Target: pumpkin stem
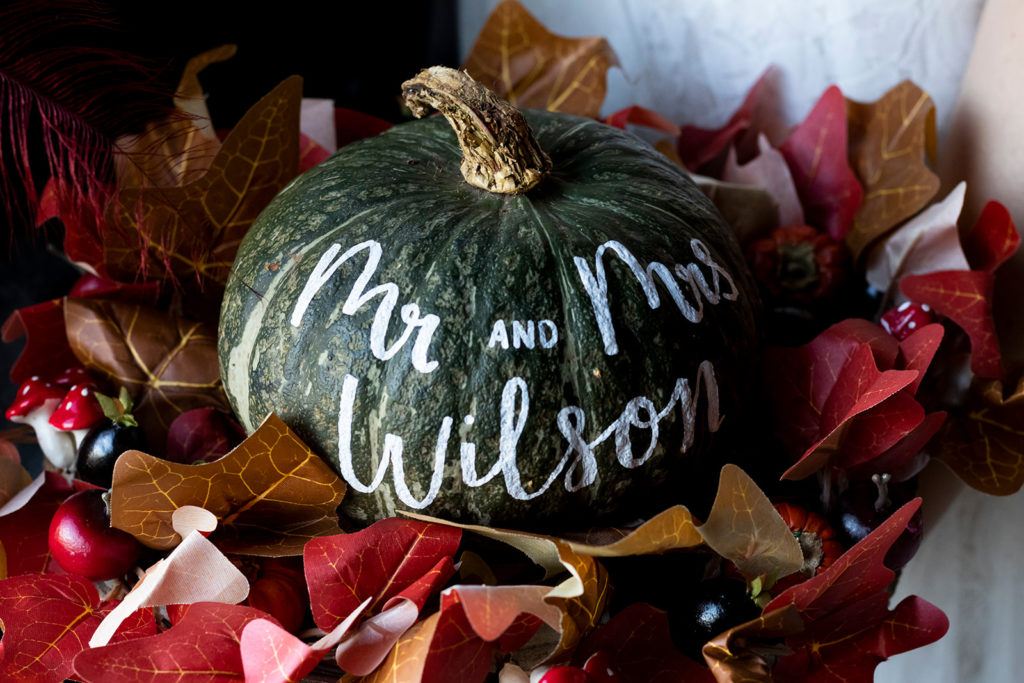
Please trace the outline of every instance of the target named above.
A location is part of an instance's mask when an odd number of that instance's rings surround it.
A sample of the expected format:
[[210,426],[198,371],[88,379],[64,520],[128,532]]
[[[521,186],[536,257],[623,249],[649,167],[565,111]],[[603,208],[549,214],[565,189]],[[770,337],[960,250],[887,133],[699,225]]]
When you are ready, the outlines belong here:
[[464,178],[472,185],[495,193],[512,194],[525,193],[538,184],[552,168],[550,158],[539,146],[521,112],[464,72],[445,67],[436,66],[424,70],[402,85],[403,97],[414,115],[419,119],[435,109],[444,115],[455,131],[463,154],[461,169]]

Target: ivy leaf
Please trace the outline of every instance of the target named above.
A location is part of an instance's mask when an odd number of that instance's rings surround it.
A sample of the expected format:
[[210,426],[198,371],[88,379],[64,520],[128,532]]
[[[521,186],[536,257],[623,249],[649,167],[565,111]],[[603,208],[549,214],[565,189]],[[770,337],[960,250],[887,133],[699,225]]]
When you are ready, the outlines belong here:
[[625,130],[630,124],[640,126],[665,133],[671,136],[679,136],[680,128],[660,114],[654,111],[638,105],[632,105],[611,114],[604,119],[603,123]]
[[957,223],[962,208],[967,185],[961,181],[942,201],[930,206],[885,237],[878,240],[867,253],[865,276],[868,283],[880,292],[893,295],[896,303],[903,302],[898,292],[892,292],[893,286],[904,275],[927,273],[938,270],[969,270],[968,262],[961,247]]
[[875,665],[890,656],[938,640],[948,628],[948,621],[939,609],[918,598],[906,598],[893,612],[888,610],[888,588],[896,574],[882,563],[886,553],[903,531],[920,505],[920,499],[914,499],[900,508],[870,534],[818,575],[785,591],[766,606],[765,613],[792,604],[800,611],[805,627],[801,634],[788,637],[786,643],[795,653],[780,659],[775,670],[777,676],[784,680],[871,681]]
[[846,242],[856,258],[875,240],[925,207],[939,189],[939,178],[927,166],[926,157],[934,161],[936,154],[936,125],[935,106],[929,95],[910,81],[903,81],[874,103],[863,103],[847,100],[846,110],[849,133],[849,158],[864,188],[863,203],[857,212]]
[[588,636],[580,645],[573,655],[573,663],[580,666],[595,653],[602,652],[609,658],[609,662],[625,683],[676,683],[683,680],[689,683],[713,683],[715,679],[707,669],[677,650],[671,637],[667,613],[644,603],[633,603],[618,613]]
[[26,337],[24,349],[10,369],[10,380],[17,385],[34,375],[45,377],[61,372],[64,368],[80,365],[66,340],[62,299],[54,299],[16,310],[8,317],[0,330],[0,338],[5,342],[11,342],[22,337]]
[[197,464],[214,461],[229,452],[241,442],[246,436],[242,427],[231,417],[213,407],[206,407],[187,411],[178,416],[170,426],[167,439],[166,460],[184,464]]
[[127,388],[135,404],[134,413],[151,444],[164,444],[171,423],[180,413],[196,408],[208,406],[228,410],[220,379],[215,330],[205,324],[145,307],[115,302],[68,298],[63,306],[68,341],[78,360],[89,369],[101,374],[114,386]]
[[995,200],[986,203],[973,228],[968,235],[964,245],[968,259],[974,269],[992,273],[1016,252],[1020,242],[1020,236],[1006,207]]
[[[72,675],[72,659],[85,649],[89,637],[103,618],[117,603],[113,601],[101,603],[97,590],[90,580],[78,575],[63,574],[38,576],[26,575],[6,579],[0,583],[0,624],[3,628],[2,649],[0,656],[0,678],[6,681],[64,680]],[[156,633],[155,621],[151,612],[139,611],[129,618],[114,637],[121,641],[135,639]]]
[[766,575],[779,577],[788,575],[799,570],[803,564],[803,554],[799,544],[789,527],[754,481],[736,465],[726,465],[721,469],[718,491],[707,520],[698,530],[707,544],[722,557],[732,561],[745,577]]
[[855,214],[861,204],[863,192],[862,187],[847,162],[847,135],[845,101],[839,87],[831,86],[821,97],[804,120],[786,139],[779,148],[787,162],[802,203],[807,223],[826,232],[837,240],[843,239],[853,222]]
[[283,82],[251,108],[224,141],[207,171],[197,180],[181,186],[165,187],[156,190],[144,188],[120,188],[116,202],[108,208],[108,224],[102,235],[104,260],[101,273],[118,280],[132,281],[140,276],[147,280],[170,281],[183,288],[186,293],[216,299],[223,290],[238,244],[259,212],[298,173],[299,121],[302,82],[299,77],[290,77]]
[[390,517],[358,532],[315,539],[306,544],[303,559],[314,619],[323,631],[332,631],[363,602],[365,616],[373,615],[340,647],[336,659],[341,668],[356,675],[366,675],[376,669],[396,641],[415,621],[426,600],[438,592],[455,573],[453,559],[461,539],[461,531],[452,527]]
[[994,275],[985,271],[937,271],[919,275],[907,275],[899,281],[900,290],[912,301],[930,306],[940,315],[946,316],[966,332],[971,344],[971,370],[979,377],[991,379],[1001,379],[1004,374],[992,310],[992,297],[994,285]]
[[778,206],[778,222],[779,226],[799,225],[805,222],[803,211],[793,179],[785,159],[779,151],[771,147],[766,136],[760,134],[757,139],[758,155],[744,165],[738,164],[735,148],[729,148],[722,176],[722,181],[759,187],[767,191]]
[[257,430],[235,449],[215,462],[198,465],[184,465],[170,462],[136,451],[126,451],[115,463],[111,493],[112,525],[129,533],[149,547],[165,550],[178,544],[181,539],[172,526],[171,516],[176,509],[188,505],[203,507],[218,517],[218,528],[211,538],[223,551],[258,555],[279,556],[300,554],[305,543],[314,537],[339,533],[336,510],[345,492],[345,485],[322,459],[314,453],[275,415],[271,414]]
[[775,110],[778,106],[777,83],[780,73],[775,67],[769,67],[758,79],[748,92],[743,102],[726,124],[716,129],[705,129],[690,125],[682,126],[677,142],[678,155],[684,166],[694,172],[703,171],[705,166],[714,160],[735,141],[741,164],[756,156],[759,134],[764,133],[770,142],[774,143],[782,140],[786,136]]
[[243,606],[201,601],[192,605],[177,624],[157,635],[85,650],[74,659],[74,674],[86,683],[157,683],[181,681],[184,674],[207,681],[244,681],[244,669],[239,645],[245,625],[257,619],[273,619],[259,610]]
[[980,491],[993,495],[1009,495],[1019,490],[1024,482],[1024,378],[1009,396],[1004,396],[1004,384],[997,380],[977,381],[972,385],[964,406],[952,416],[945,426],[941,438],[936,440],[936,456],[952,469],[966,484]]
[[516,0],[503,0],[492,12],[479,33],[463,67],[471,76],[517,107],[542,109],[597,118],[606,93],[606,76],[608,68],[619,65],[618,59],[605,39],[600,37],[568,38],[551,33]]

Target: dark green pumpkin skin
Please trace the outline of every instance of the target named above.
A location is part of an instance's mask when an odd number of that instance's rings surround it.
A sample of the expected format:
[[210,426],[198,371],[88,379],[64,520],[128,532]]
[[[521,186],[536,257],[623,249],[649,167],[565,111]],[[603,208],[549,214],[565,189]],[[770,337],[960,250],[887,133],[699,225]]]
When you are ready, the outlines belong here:
[[[239,249],[222,307],[219,339],[222,376],[237,415],[250,433],[273,410],[339,470],[339,420],[345,376],[358,380],[351,412],[352,471],[361,484],[350,485],[342,510],[364,523],[417,507],[421,513],[462,521],[545,529],[636,517],[666,484],[713,462],[708,383],[699,370],[713,368],[722,430],[744,428],[737,414],[756,346],[756,296],[734,237],[712,206],[679,169],[636,137],[588,119],[544,112],[526,112],[534,134],[554,163],[550,177],[525,195],[498,195],[467,185],[459,172],[461,153],[448,123],[440,117],[399,125],[377,137],[350,145],[288,186],[257,219]],[[292,324],[297,302],[324,253],[335,243],[342,252],[369,239],[380,244],[380,260],[363,290],[392,282],[399,292],[384,342],[391,347],[406,329],[399,310],[409,303],[438,319],[424,359],[437,362],[428,373],[412,363],[419,327],[389,360],[381,360],[370,349],[370,329],[383,295],[347,313],[342,310],[369,258],[365,249],[337,267],[310,299],[298,325]],[[716,305],[704,300],[700,322],[687,321],[661,281],[654,277],[661,304],[653,309],[635,275],[611,250],[604,254],[608,307],[618,353],[609,354],[575,256],[596,273],[595,252],[611,239],[625,246],[641,266],[696,263],[709,282],[718,274],[721,298]],[[629,401],[645,396],[659,413],[669,404],[678,379],[696,391],[692,443],[687,443],[681,402],[659,419],[639,408],[632,428],[614,429]],[[467,486],[459,456],[469,443],[475,445],[477,475],[483,478],[499,460],[502,396],[506,396],[506,461],[510,437],[520,484],[510,483],[503,470],[481,485]],[[400,437],[407,493],[398,495],[391,464],[378,488],[365,493],[393,436]],[[593,445],[590,477],[558,425],[559,411],[577,405],[567,425]],[[534,321],[534,348],[514,347],[513,321]],[[432,480],[439,433],[451,417],[442,479]],[[719,271],[698,262],[691,239],[703,243]],[[634,461],[617,461],[617,444],[628,437]],[[506,326],[508,350],[492,332],[498,319]],[[642,464],[636,465],[652,443],[652,421],[657,424],[656,444]],[[699,300],[684,282],[676,280],[690,304]]]

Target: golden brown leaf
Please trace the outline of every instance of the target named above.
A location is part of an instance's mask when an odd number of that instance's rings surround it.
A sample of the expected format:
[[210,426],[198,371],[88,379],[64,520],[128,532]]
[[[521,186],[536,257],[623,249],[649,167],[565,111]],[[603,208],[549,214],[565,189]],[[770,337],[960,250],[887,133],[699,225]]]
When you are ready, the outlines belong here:
[[15,446],[6,440],[0,439],[0,509],[13,496],[31,483],[32,477],[21,464],[19,454]]
[[727,465],[722,468],[717,495],[707,521],[698,528],[705,542],[721,556],[734,562],[739,570],[749,579],[764,574],[777,577],[785,576],[801,569],[803,557],[799,544],[786,523],[754,481],[736,465]]
[[562,543],[558,543],[559,557],[572,576],[548,593],[544,600],[562,610],[560,637],[557,648],[546,657],[544,661],[556,661],[572,651],[576,646],[598,623],[610,594],[610,583],[607,571],[593,557],[578,554]]
[[766,613],[754,620],[738,625],[717,636],[703,647],[702,653],[718,683],[769,683],[773,680],[771,666],[763,651],[767,642],[798,633],[803,629],[803,620],[793,604]]
[[678,505],[665,510],[634,529],[601,529],[588,532],[579,541],[567,540],[569,547],[578,554],[599,557],[619,557],[662,553],[670,550],[694,547],[703,544],[703,539],[695,525],[693,516],[686,507]]
[[207,171],[201,178],[185,186],[121,190],[112,208],[108,229],[102,235],[105,266],[111,277],[128,281],[141,277],[148,280],[169,280],[183,287],[186,292],[213,296],[223,289],[239,243],[254,219],[277,193],[297,174],[299,146],[299,118],[302,89],[301,77],[289,77],[252,107],[227,137]]
[[149,547],[163,550],[173,547],[182,540],[172,527],[171,517],[175,510],[188,504],[202,507],[217,515],[220,524],[211,539],[225,552],[272,556],[299,555],[307,541],[315,537],[341,533],[337,520],[336,509],[347,488],[328,465],[313,453],[276,415],[271,414],[258,429],[241,444],[221,459],[201,465],[183,465],[159,459],[137,451],[126,451],[115,464],[111,497],[112,525],[131,534]]
[[88,368],[104,376],[115,386],[127,388],[135,403],[134,413],[142,426],[152,447],[162,449],[170,425],[178,415],[189,410],[209,406],[227,410],[227,402],[221,385],[215,331],[211,326],[145,307],[96,299],[68,299],[63,307],[68,341],[76,357]]
[[371,675],[358,679],[362,683],[401,683],[421,680],[423,672],[440,616],[439,612],[415,624],[403,635],[392,649],[383,663]]
[[935,106],[929,95],[909,81],[903,81],[874,103],[863,103],[847,100],[849,160],[866,191],[846,240],[856,258],[875,240],[923,208],[939,189],[939,178],[928,167],[925,156],[934,160],[936,141]]
[[606,74],[610,67],[619,65],[617,57],[605,39],[600,37],[568,38],[551,33],[516,0],[503,0],[493,11],[481,30],[463,66],[469,74],[517,107],[543,109],[597,118],[606,93]]
[[1021,378],[1011,396],[1004,397],[1003,383],[996,380],[980,381],[971,387],[970,396],[964,411],[950,415],[940,436],[934,440],[937,450],[936,456],[944,462],[968,485],[980,491],[993,495],[1009,495],[1019,490],[1024,482],[1024,378]]

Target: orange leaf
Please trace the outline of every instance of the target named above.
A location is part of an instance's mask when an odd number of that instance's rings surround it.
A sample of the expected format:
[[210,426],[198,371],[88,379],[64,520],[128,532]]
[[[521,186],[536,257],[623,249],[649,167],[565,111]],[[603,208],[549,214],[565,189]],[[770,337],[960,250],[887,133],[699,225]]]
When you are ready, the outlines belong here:
[[223,551],[268,556],[299,555],[310,538],[339,533],[336,510],[345,492],[345,485],[322,459],[314,453],[275,415],[271,414],[258,429],[241,444],[219,460],[201,465],[184,465],[170,462],[136,451],[126,451],[115,464],[111,497],[112,525],[131,534],[149,547],[163,549],[174,547],[181,539],[171,526],[171,516],[176,509],[189,504],[204,507],[218,517],[219,525],[211,538]]
[[139,277],[148,280],[169,280],[183,287],[187,293],[201,293],[210,298],[223,290],[238,244],[257,215],[297,172],[299,148],[299,119],[302,83],[300,77],[290,77],[254,105],[227,137],[204,175],[190,184],[156,189],[123,188],[110,209],[109,225],[102,237],[106,272],[115,279],[132,281]]
[[935,106],[929,95],[909,81],[903,81],[874,103],[863,103],[847,100],[848,144],[850,161],[864,187],[863,201],[847,237],[847,243],[856,257],[876,239],[923,208],[939,189],[939,179],[927,166],[925,157],[935,160],[936,132]]
[[606,93],[606,73],[610,67],[619,65],[616,55],[603,37],[569,38],[552,34],[516,0],[503,0],[493,11],[481,30],[463,66],[473,77],[519,108],[536,108],[597,118]]
[[977,490],[993,495],[1009,495],[1019,490],[1024,482],[1024,378],[1009,397],[1004,397],[1003,383],[997,380],[981,381],[972,386],[967,402],[962,411],[951,415],[944,428],[941,437],[934,441],[937,451],[936,456],[944,462],[966,483]]
[[757,652],[757,645],[763,646],[765,642],[799,633],[803,628],[803,622],[797,610],[790,604],[782,608],[767,612],[757,619],[736,626],[718,635],[703,647],[702,653],[716,680],[720,683],[748,682],[761,681],[768,683],[772,681],[771,667],[766,658]]
[[127,388],[135,404],[134,413],[153,448],[162,447],[171,424],[179,414],[192,409],[211,406],[227,411],[227,402],[221,387],[215,330],[204,324],[145,307],[115,302],[86,299],[69,299],[65,301],[64,312],[68,341],[76,356],[87,368],[103,375],[115,386]]
[[725,465],[721,471],[718,491],[707,521],[698,529],[707,544],[721,556],[732,561],[743,574],[750,578],[762,575],[781,577],[798,571],[804,562],[800,546],[790,528],[757,485],[743,470],[734,465]]
[[570,548],[578,554],[596,557],[619,557],[650,554],[657,554],[671,550],[693,547],[701,544],[703,540],[694,522],[694,518],[687,508],[679,504],[663,511],[635,528],[627,529],[603,529],[593,530],[583,535],[580,541],[566,540]]

